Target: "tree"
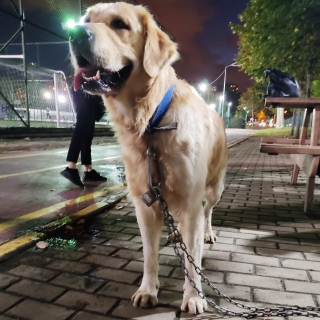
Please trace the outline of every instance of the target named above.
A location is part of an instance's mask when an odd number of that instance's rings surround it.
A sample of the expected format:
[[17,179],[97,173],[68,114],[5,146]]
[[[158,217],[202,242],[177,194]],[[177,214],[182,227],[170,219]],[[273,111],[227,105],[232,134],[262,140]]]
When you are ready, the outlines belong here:
[[[241,24],[231,24],[232,31],[237,34],[239,38],[239,53],[236,59],[237,63],[241,64],[244,71],[252,76],[257,82],[261,82],[261,76],[264,70],[271,67],[283,70],[292,74],[299,82],[307,97],[311,96],[311,89],[312,75],[316,78],[320,78],[320,69],[319,65],[320,57],[320,21],[319,17],[320,11],[320,0],[251,0],[249,5],[239,16]],[[299,128],[299,122],[296,127]]]
[[320,97],[320,80],[316,80],[312,82],[312,96],[315,97]]
[[249,88],[245,92],[241,94],[239,101],[239,105],[238,109],[240,113],[244,108],[249,114],[251,118],[255,118],[258,113],[262,110],[268,116],[269,116],[274,112],[264,107],[263,94],[263,89],[264,89],[261,83],[256,83],[256,84]]
[[260,110],[258,114],[257,113],[257,117],[258,121],[266,121],[267,119],[266,115],[263,110]]
[[318,65],[320,54],[319,46],[320,44],[320,0],[251,0],[250,4],[239,16],[241,23],[236,25],[231,23],[232,31],[237,34],[239,38],[239,53],[237,59],[237,63],[242,64],[242,69],[256,79],[260,79],[264,70],[270,67],[277,68],[292,74],[300,81],[306,80],[306,74],[307,68],[314,70]]

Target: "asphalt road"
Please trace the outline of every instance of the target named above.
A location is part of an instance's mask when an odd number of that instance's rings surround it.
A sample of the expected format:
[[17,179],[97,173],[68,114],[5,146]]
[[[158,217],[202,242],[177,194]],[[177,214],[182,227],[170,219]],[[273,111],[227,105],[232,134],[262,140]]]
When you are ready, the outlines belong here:
[[[0,165],[0,244],[19,235],[39,225],[67,215],[83,208],[95,202],[103,190],[116,185],[123,186],[123,168],[120,155],[120,148],[113,139],[101,141],[96,138],[92,148],[93,167],[101,174],[108,177],[108,182],[87,186],[84,190],[75,186],[60,175],[67,163],[65,160],[69,142],[68,138],[63,148],[60,140],[57,149],[54,141],[27,142],[32,146],[27,150],[19,150],[17,142],[10,142],[5,145],[1,144]],[[235,129],[226,129],[228,142],[235,141],[250,134],[253,130]],[[26,141],[22,141],[22,145],[28,144]],[[16,148],[11,146],[15,144]]]

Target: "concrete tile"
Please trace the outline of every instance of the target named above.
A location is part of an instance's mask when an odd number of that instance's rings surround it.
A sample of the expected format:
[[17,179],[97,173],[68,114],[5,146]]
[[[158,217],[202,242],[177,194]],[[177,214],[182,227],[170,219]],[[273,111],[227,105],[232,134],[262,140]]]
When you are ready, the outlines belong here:
[[76,316],[71,319],[74,320],[89,320],[87,319],[94,320],[112,320],[112,318],[100,315],[90,313],[81,311],[75,315]]
[[258,265],[278,266],[280,266],[280,262],[279,259],[271,257],[266,257],[258,255],[248,255],[244,254],[234,253],[235,254],[231,254],[231,259],[232,261],[248,263],[252,263]]
[[0,302],[1,300],[0,307],[0,312],[4,312],[7,309],[11,307],[15,304],[20,300],[21,300],[21,297],[16,296],[8,293],[2,292],[0,292]]
[[103,285],[104,281],[104,280],[91,277],[87,276],[78,275],[67,273],[63,273],[51,281],[52,284],[58,285],[66,288],[70,288],[83,291],[92,292],[93,292],[98,288]]
[[8,274],[2,273],[0,273],[0,290],[5,287],[6,287],[12,283],[13,283],[20,279],[19,278]]
[[256,301],[273,304],[284,305],[294,305],[311,306],[315,306],[315,303],[311,294],[306,294],[286,292],[280,291],[270,290],[256,289],[257,288],[253,289],[254,301]]
[[45,269],[41,268],[33,267],[25,265],[21,265],[17,267],[9,271],[7,271],[11,274],[21,277],[30,278],[43,281],[47,281],[49,280],[58,274],[58,272]]
[[80,260],[82,261],[80,262],[87,263],[94,265],[99,265],[107,267],[116,268],[120,268],[125,264],[127,263],[127,260],[123,259],[116,258],[109,256],[100,255],[94,254],[90,254]]
[[46,303],[30,300],[25,300],[17,305],[7,312],[8,315],[13,316],[24,319],[41,320],[45,319],[48,320],[64,320],[71,316],[75,312],[72,310],[57,306],[52,304]]
[[8,287],[7,292],[11,292],[27,297],[29,297],[40,300],[44,300],[50,302],[64,292],[66,288],[63,288],[49,284],[41,282],[25,279],[24,279],[14,284],[9,288]]
[[95,270],[89,274],[89,276],[94,277],[96,277],[100,279],[105,279],[122,283],[126,283],[133,284],[141,275],[140,273],[136,273],[123,270],[112,269],[103,267],[100,267]]
[[308,281],[308,276],[306,271],[304,270],[294,269],[290,269],[290,271],[287,270],[289,269],[283,268],[279,268],[267,266],[258,266],[257,264],[256,269],[256,274],[262,276],[266,276],[278,278],[289,279],[296,279]]
[[92,265],[86,263],[82,263],[78,261],[77,262],[64,260],[56,260],[51,263],[50,263],[45,267],[48,269],[59,271],[64,272],[62,271],[68,270],[68,272],[73,273],[80,274],[84,274],[88,272],[93,269]]
[[106,314],[113,306],[117,301],[117,299],[108,298],[100,295],[81,292],[75,291],[67,291],[63,296],[58,299],[55,303],[70,308],[70,307],[78,310],[82,309],[99,313]]
[[123,302],[113,311],[112,315],[118,317],[127,318],[128,315],[130,315],[130,319],[149,320],[174,320],[176,319],[176,315],[177,309],[174,309],[157,306],[151,309],[145,309],[133,307],[130,303]]

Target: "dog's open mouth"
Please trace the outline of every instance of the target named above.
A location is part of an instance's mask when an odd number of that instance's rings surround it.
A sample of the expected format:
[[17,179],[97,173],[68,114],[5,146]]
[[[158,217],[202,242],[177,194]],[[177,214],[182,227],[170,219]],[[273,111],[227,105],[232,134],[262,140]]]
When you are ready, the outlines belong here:
[[102,94],[105,93],[109,93],[115,89],[119,88],[129,77],[131,73],[133,66],[131,62],[121,69],[117,71],[111,71],[94,65],[88,62],[85,66],[80,66],[74,79],[74,90],[77,91],[82,87],[83,90],[92,93],[98,93]]

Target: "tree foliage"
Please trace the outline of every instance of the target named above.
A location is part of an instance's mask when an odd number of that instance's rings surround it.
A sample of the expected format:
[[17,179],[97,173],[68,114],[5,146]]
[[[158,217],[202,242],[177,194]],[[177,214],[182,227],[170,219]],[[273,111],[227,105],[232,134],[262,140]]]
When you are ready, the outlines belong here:
[[316,80],[314,81],[313,81],[312,85],[312,89],[313,97],[320,97],[320,80]]
[[264,111],[262,110],[260,110],[257,115],[257,120],[260,121],[266,121],[267,119],[267,117]]
[[270,110],[269,108],[265,108],[263,98],[263,96],[265,92],[263,84],[259,83],[256,83],[256,84],[247,89],[244,93],[241,94],[239,101],[238,111],[241,112],[241,110],[246,110],[251,119],[252,115],[255,119],[262,110],[266,117],[268,117],[273,116],[274,112],[274,110]]
[[233,31],[239,38],[239,53],[236,59],[237,63],[242,64],[242,69],[259,82],[264,70],[270,68],[276,68],[290,73],[297,78],[300,83],[306,81],[307,67],[313,62],[313,75],[320,79],[319,61],[320,59],[320,0],[251,0],[244,12],[239,15],[240,24],[230,24]]

